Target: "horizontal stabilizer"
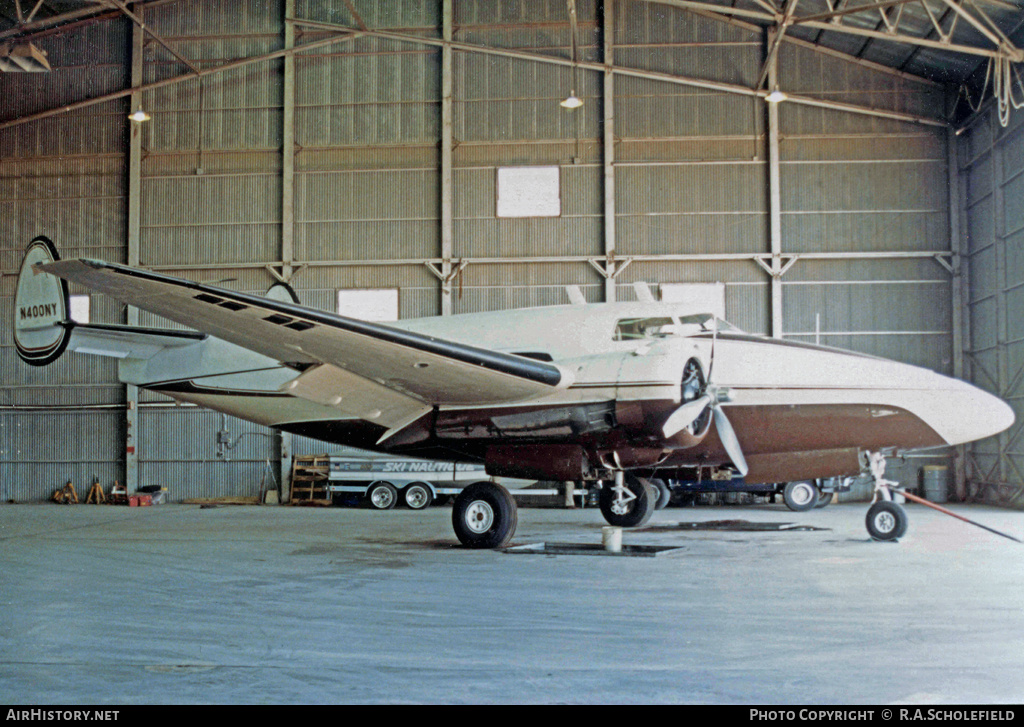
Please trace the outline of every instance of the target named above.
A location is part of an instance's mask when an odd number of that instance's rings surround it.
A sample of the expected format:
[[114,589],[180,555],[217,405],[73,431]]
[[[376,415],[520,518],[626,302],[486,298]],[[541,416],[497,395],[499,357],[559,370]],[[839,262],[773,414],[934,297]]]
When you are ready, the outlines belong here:
[[207,337],[203,334],[191,331],[179,331],[106,324],[72,324],[71,329],[71,336],[67,346],[67,351],[119,358],[149,359],[163,349],[191,345]]

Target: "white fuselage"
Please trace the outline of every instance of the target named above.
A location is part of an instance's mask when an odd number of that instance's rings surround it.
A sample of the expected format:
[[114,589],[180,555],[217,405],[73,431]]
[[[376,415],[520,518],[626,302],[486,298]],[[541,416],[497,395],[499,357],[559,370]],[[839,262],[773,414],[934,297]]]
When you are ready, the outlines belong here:
[[[898,428],[883,429],[888,417],[911,417],[922,424],[915,436],[890,444],[895,447],[953,445],[984,438],[1006,429],[1015,418],[1012,409],[998,398],[970,384],[918,367],[851,352],[747,335],[728,327],[713,333],[679,319],[699,312],[670,303],[618,303],[562,306],[469,314],[394,322],[393,327],[484,348],[549,360],[571,375],[571,382],[543,397],[488,409],[487,418],[527,408],[555,408],[600,402],[659,402],[668,407],[681,403],[680,363],[695,357],[718,386],[729,390],[724,409],[752,422],[755,410],[771,411],[776,417],[789,410],[815,413],[802,421],[820,429],[826,407],[843,407],[857,412],[856,427],[880,426],[888,438],[899,439]],[[122,360],[121,377],[126,381],[270,426],[287,427],[347,420],[330,406],[287,395],[282,388],[300,373],[269,358],[210,337],[194,345],[162,352],[148,360]],[[758,432],[746,431],[737,423],[737,434],[746,451],[804,451],[816,433],[780,432],[776,448],[764,420],[756,418]],[[622,320],[671,319],[671,324],[655,337],[622,336]],[[877,446],[881,440],[844,435],[821,431],[822,446]],[[460,414],[460,407],[440,407],[440,413]],[[471,414],[472,407],[461,407],[462,413]]]

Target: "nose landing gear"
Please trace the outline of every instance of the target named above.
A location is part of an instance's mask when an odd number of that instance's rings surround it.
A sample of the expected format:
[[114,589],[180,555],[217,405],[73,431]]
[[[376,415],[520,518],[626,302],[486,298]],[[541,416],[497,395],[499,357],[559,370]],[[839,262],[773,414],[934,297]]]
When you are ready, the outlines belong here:
[[868,453],[868,468],[874,480],[876,500],[869,509],[866,518],[866,527],[872,539],[882,541],[896,541],[905,534],[908,524],[908,519],[905,509],[893,499],[892,491],[899,483],[884,478],[885,468],[885,457],[880,453]]

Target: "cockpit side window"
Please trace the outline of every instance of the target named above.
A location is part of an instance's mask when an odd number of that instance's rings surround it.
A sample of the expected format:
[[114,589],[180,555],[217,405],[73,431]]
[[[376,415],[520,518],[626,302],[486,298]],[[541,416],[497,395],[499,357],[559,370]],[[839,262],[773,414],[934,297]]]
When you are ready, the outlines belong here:
[[641,340],[666,337],[675,333],[675,321],[670,317],[649,317],[645,318],[625,318],[617,321],[613,340],[618,341]]
[[683,335],[694,335],[700,333],[712,331],[714,324],[714,317],[708,314],[700,314],[696,315],[680,316],[679,321],[679,332]]
[[623,318],[617,321],[613,340],[618,341],[643,340],[668,337],[673,335],[688,336],[715,331],[720,332],[743,333],[740,329],[726,321],[708,314],[682,316],[677,319],[670,317]]

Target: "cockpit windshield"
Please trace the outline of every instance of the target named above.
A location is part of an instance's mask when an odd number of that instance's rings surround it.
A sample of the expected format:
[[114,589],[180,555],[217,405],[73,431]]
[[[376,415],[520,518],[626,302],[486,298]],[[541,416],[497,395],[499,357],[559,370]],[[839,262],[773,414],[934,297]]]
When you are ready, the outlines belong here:
[[743,333],[740,329],[725,321],[710,314],[699,314],[677,317],[636,317],[619,319],[616,324],[613,341],[648,340],[676,335],[687,336],[716,331],[721,332]]

